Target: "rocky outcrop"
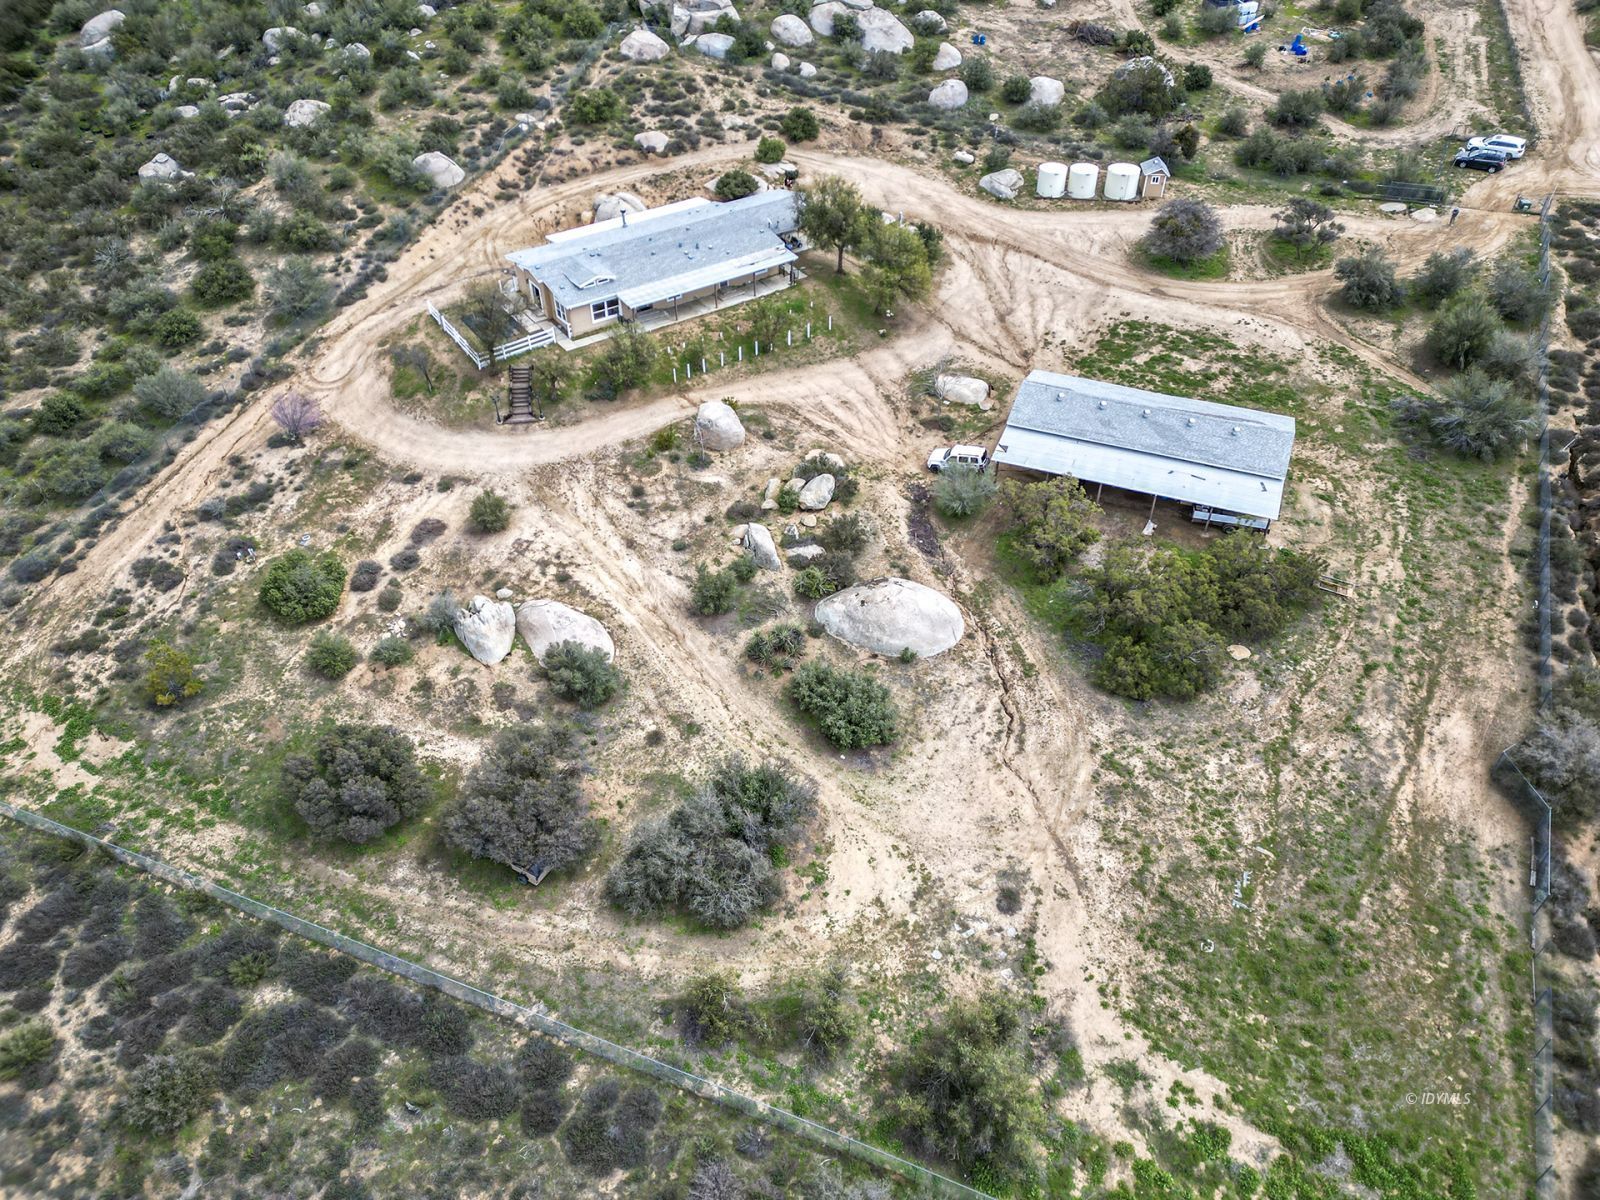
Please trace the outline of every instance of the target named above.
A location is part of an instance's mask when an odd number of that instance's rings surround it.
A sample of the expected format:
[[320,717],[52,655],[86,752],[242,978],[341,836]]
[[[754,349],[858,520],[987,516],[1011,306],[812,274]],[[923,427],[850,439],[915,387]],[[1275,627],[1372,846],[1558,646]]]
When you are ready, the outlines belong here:
[[563,642],[571,641],[603,652],[608,660],[614,658],[615,651],[612,639],[602,623],[587,614],[554,600],[529,600],[516,609],[515,629],[541,664],[550,649]]
[[284,114],[284,125],[291,127],[306,127],[312,125],[325,113],[329,111],[331,106],[326,102],[314,99],[299,99],[290,104]]
[[690,42],[699,53],[717,60],[723,60],[734,43],[733,35],[712,32],[701,34],[692,38]]
[[816,604],[815,618],[830,635],[850,645],[884,655],[898,655],[908,648],[921,658],[932,657],[954,647],[964,634],[964,622],[959,608],[948,597],[921,584],[895,576],[841,590]]
[[869,8],[859,12],[856,17],[862,33],[861,44],[867,53],[884,52],[898,55],[914,46],[915,39],[909,29],[892,14],[882,9]]
[[787,72],[792,67],[792,61],[789,56],[780,52],[776,52],[772,54],[770,61],[770,66],[775,70]]
[[79,36],[79,45],[85,49],[109,38],[126,20],[125,13],[116,9],[111,9],[100,13],[86,21],[81,28]]
[[824,473],[816,476],[804,484],[799,493],[798,502],[800,509],[810,512],[820,511],[832,500],[836,484],[835,478],[832,474]]
[[797,71],[800,77],[804,79],[809,79],[815,77],[817,73],[817,68],[810,62],[803,61],[798,64]]
[[264,31],[261,38],[263,44],[270,54],[278,54],[286,42],[302,36],[301,32],[295,27],[273,27]]
[[930,9],[926,9],[917,13],[912,19],[912,24],[918,32],[929,35],[941,34],[947,32],[948,26],[944,17],[936,11]]
[[990,387],[986,381],[972,376],[956,374],[938,374],[934,386],[935,395],[946,401],[987,409],[991,407],[989,402]]
[[435,188],[447,188],[459,185],[465,178],[465,171],[449,157],[438,151],[430,151],[417,155],[412,161],[414,166],[425,175]]
[[1065,92],[1064,84],[1060,80],[1045,76],[1038,76],[1030,79],[1030,93],[1029,102],[1040,107],[1056,107],[1062,102]]
[[1022,174],[1014,168],[1008,168],[983,176],[978,184],[983,190],[1001,200],[1014,200],[1022,188],[1024,180]]
[[807,544],[792,547],[786,551],[786,558],[790,565],[803,566],[825,553],[822,546],[814,544]]
[[669,144],[669,138],[664,133],[657,131],[646,131],[635,135],[634,142],[641,151],[651,154],[660,154],[664,152]]
[[141,180],[151,180],[164,181],[185,177],[193,173],[184,170],[176,161],[163,152],[157,154],[150,160],[138,168],[137,174]]
[[670,52],[669,44],[648,29],[635,29],[624,38],[619,48],[619,52],[624,58],[637,62],[653,62],[666,58]]
[[741,543],[749,552],[757,567],[764,570],[778,570],[783,567],[770,531],[763,525],[751,521],[746,527]]
[[948,42],[941,42],[937,52],[932,62],[932,69],[939,71],[944,71],[961,67],[964,58],[959,51]]
[[[672,27],[679,36],[696,36],[712,29],[725,14],[736,24],[741,20],[739,12],[730,0],[676,0],[672,5]],[[678,33],[681,18],[683,33]]]
[[972,153],[965,151],[956,151],[952,156],[952,160],[958,164],[965,166],[971,166],[975,161],[975,157]]
[[713,451],[727,451],[742,445],[745,439],[745,431],[735,410],[723,401],[713,400],[700,405],[695,418],[694,435],[697,442],[703,449]]
[[493,600],[481,595],[475,595],[466,607],[458,609],[453,624],[455,634],[476,660],[491,666],[503,660],[510,651],[517,631],[516,613],[509,602]]
[[358,42],[354,42],[346,45],[341,52],[348,58],[363,60],[370,60],[371,52],[365,45]]
[[933,88],[928,95],[928,103],[933,107],[943,110],[955,110],[965,107],[969,97],[967,85],[959,79],[950,79],[942,82]]
[[785,13],[772,20],[770,28],[771,36],[775,42],[793,48],[804,47],[812,44],[815,39],[813,33],[804,20],[793,14]]

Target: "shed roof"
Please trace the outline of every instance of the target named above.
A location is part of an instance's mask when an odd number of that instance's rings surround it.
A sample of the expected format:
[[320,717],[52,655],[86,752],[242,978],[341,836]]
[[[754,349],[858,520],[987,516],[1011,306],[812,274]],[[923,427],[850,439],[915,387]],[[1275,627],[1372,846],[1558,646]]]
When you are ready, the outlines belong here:
[[1090,481],[1270,519],[1278,517],[1296,429],[1293,417],[1171,395],[1068,375],[1035,370],[1022,382],[994,454],[995,462]]
[[[569,232],[545,245],[511,252],[507,258],[549,287],[556,301],[566,307],[659,290],[666,281],[692,276],[705,280],[695,288],[737,277],[754,258],[788,251],[782,235],[794,232],[798,219],[795,194],[786,190],[771,190],[725,203],[688,206],[675,205],[628,216],[626,223],[610,222]],[[674,286],[664,297],[687,290]]]
[[1159,173],[1170,177],[1171,171],[1161,156],[1154,156],[1140,163],[1140,170],[1143,175],[1149,175]]

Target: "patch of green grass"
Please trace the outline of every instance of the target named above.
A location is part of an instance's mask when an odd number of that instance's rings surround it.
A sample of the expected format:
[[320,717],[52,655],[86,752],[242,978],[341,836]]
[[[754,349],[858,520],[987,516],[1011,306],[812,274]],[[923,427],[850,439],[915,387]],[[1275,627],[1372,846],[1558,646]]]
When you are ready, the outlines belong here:
[[1218,280],[1226,278],[1231,268],[1231,249],[1226,243],[1217,251],[1208,257],[1189,263],[1182,263],[1166,257],[1148,254],[1142,250],[1135,250],[1135,261],[1148,269],[1171,278],[1185,280]]

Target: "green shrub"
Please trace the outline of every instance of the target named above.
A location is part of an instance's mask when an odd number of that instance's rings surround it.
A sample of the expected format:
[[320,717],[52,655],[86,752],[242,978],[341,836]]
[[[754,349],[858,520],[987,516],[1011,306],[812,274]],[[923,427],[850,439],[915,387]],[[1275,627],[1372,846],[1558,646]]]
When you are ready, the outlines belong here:
[[697,564],[695,581],[691,586],[691,606],[696,613],[703,616],[714,616],[729,612],[733,607],[738,584],[736,577],[728,570],[711,571],[703,564]]
[[0,1034],[0,1080],[14,1080],[29,1069],[45,1062],[54,1056],[57,1046],[55,1034],[47,1022],[37,1019],[27,1021]]
[[1386,310],[1400,303],[1404,296],[1404,287],[1397,279],[1393,263],[1381,249],[1375,246],[1368,246],[1355,255],[1340,259],[1335,265],[1335,277],[1341,281],[1340,298],[1353,307],[1370,311]]
[[206,394],[203,384],[192,373],[165,366],[137,381],[133,387],[134,395],[146,409],[158,417],[169,420],[182,418],[204,401]]
[[741,169],[735,168],[724,173],[717,179],[713,190],[715,195],[722,200],[736,200],[753,194],[759,190],[759,184],[753,175]]
[[747,658],[761,666],[787,669],[802,654],[805,644],[805,632],[796,624],[780,624],[771,629],[753,634],[746,645],[745,652]]
[[994,86],[994,75],[992,66],[988,58],[973,54],[967,57],[958,70],[959,77],[972,94],[980,94],[988,91]]
[[331,551],[315,554],[303,548],[295,548],[274,560],[266,569],[259,593],[261,604],[277,618],[290,624],[301,624],[325,618],[335,611],[344,587],[345,571],[337,555]]
[[1059,577],[1073,561],[1099,537],[1091,522],[1100,511],[1099,506],[1089,500],[1078,482],[1066,475],[1035,482],[1008,480],[1001,486],[1000,493],[1009,511],[1017,550],[1038,572],[1047,577]]
[[1488,353],[1503,327],[1500,318],[1486,298],[1475,292],[1466,292],[1446,304],[1435,318],[1426,336],[1427,346],[1443,363],[1459,369],[1470,366]]
[[313,635],[307,655],[307,663],[315,673],[329,679],[341,679],[355,666],[358,656],[352,643],[346,638],[327,630],[322,630]]
[[780,139],[768,136],[764,136],[759,139],[754,156],[756,162],[764,164],[774,164],[782,160],[787,151],[787,145]]
[[[1209,89],[1213,82],[1213,75],[1210,67],[1200,63],[1190,63],[1185,65],[1183,72],[1183,84],[1186,91],[1199,91]],[[1227,13],[1231,21],[1232,15],[1232,9],[1219,10]]]
[[1013,74],[1005,79],[1000,88],[1000,96],[1006,102],[1015,105],[1021,105],[1029,99],[1031,94],[1031,82],[1027,76],[1019,74]]
[[133,1129],[160,1137],[176,1133],[207,1105],[215,1089],[215,1075],[209,1064],[196,1053],[177,1055],[156,1055],[148,1059],[128,1076],[126,1094],[121,1103],[121,1117]]
[[848,750],[888,744],[898,736],[898,713],[887,688],[863,672],[835,668],[823,663],[806,663],[796,671],[786,688],[786,694],[795,707],[813,722],[822,736],[838,748]]
[[495,533],[503,531],[509,527],[511,516],[511,506],[504,496],[491,488],[479,493],[471,503],[469,517],[474,527],[484,533]]
[[255,279],[246,265],[234,257],[206,263],[196,272],[190,284],[191,292],[201,304],[212,307],[243,301],[253,296],[256,288]]
[[372,660],[386,667],[395,667],[407,664],[413,660],[414,652],[409,642],[402,637],[388,636],[380,640],[371,653]]
[[576,89],[565,110],[566,119],[577,125],[592,125],[605,124],[623,117],[627,107],[621,96],[608,87],[588,87]]
[[1491,378],[1475,366],[1442,384],[1439,396],[1402,396],[1391,402],[1391,410],[1399,422],[1426,430],[1442,445],[1464,456],[1490,461],[1536,435],[1539,426],[1528,402],[1517,392],[1510,381]]
[[574,641],[564,641],[550,648],[545,654],[542,665],[553,689],[559,695],[587,709],[600,708],[611,699],[621,687],[622,675],[604,650]]
[[204,683],[196,673],[191,657],[165,641],[157,641],[152,643],[145,653],[144,689],[150,702],[158,707],[173,707],[203,691]]
[[393,727],[346,724],[334,726],[318,738],[311,755],[292,754],[284,762],[282,773],[284,790],[314,835],[337,838],[356,845],[368,843],[425,806],[433,791],[417,765],[411,741]]
[[798,106],[791,109],[781,120],[780,131],[789,142],[802,142],[815,140],[819,136],[820,128],[817,118],[809,108]]
[[180,307],[171,309],[157,318],[152,328],[152,335],[157,344],[168,350],[179,349],[196,341],[203,332],[203,326],[198,316],[188,309]]
[[998,486],[992,473],[967,467],[947,467],[940,474],[933,488],[933,505],[946,518],[959,519],[977,515],[991,502],[998,492]]

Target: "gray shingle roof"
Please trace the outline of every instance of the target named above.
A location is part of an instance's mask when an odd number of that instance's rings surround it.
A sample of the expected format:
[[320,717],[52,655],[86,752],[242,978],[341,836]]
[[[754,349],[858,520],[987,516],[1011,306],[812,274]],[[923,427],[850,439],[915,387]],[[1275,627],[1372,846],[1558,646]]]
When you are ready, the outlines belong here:
[[1139,163],[1142,175],[1148,175],[1158,173],[1170,176],[1171,172],[1163,158],[1158,155]]
[[796,195],[786,190],[772,190],[729,202],[684,209],[652,218],[649,213],[633,215],[628,223],[510,253],[506,257],[549,287],[558,303],[567,308],[613,298],[620,293],[677,277],[702,274],[719,264],[749,261],[762,252],[784,249],[781,234],[792,233],[797,225]]

